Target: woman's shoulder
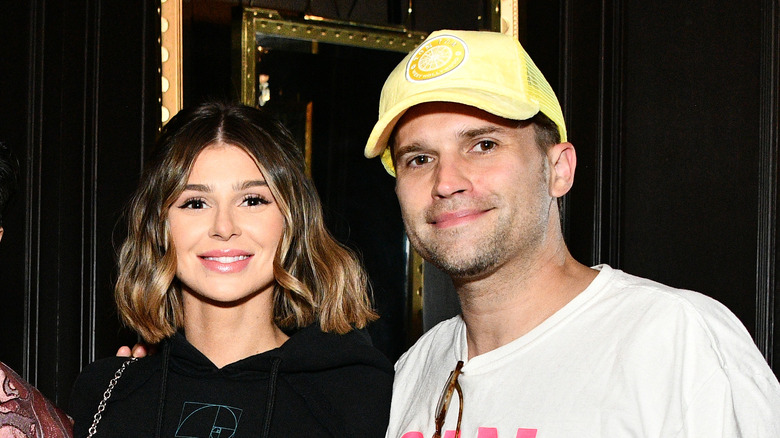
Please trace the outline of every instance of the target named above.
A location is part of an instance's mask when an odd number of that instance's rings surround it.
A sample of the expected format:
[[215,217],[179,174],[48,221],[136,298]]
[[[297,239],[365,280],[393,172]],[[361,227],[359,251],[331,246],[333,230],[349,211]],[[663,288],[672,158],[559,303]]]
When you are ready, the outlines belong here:
[[374,347],[367,332],[363,330],[354,330],[346,334],[324,333],[315,326],[302,330],[292,337],[281,366],[284,377],[311,405],[310,410],[325,424],[330,424],[333,430],[341,430],[344,436],[375,437],[383,436],[388,423],[393,377],[392,365],[383,353]]
[[285,364],[292,371],[318,371],[357,367],[363,367],[370,369],[369,373],[376,372],[392,376],[393,372],[392,365],[384,354],[373,346],[367,331],[359,329],[355,329],[345,334],[329,333],[322,331],[316,323],[297,332],[282,346],[280,354]]
[[[69,412],[75,422],[76,428],[91,419],[104,395],[110,394],[111,402],[118,402],[128,397],[150,380],[160,368],[160,361],[154,356],[146,358],[134,360],[124,357],[110,357],[98,360],[90,364],[83,369],[75,381],[71,394],[69,406]],[[106,391],[113,382],[111,391]]]
[[108,357],[99,359],[89,364],[82,369],[76,382],[83,381],[89,381],[93,379],[100,379],[104,377],[110,377],[126,362],[130,360],[130,358],[124,357]]
[[144,358],[136,359],[125,357],[108,357],[96,360],[82,369],[76,381],[76,388],[102,387],[101,393],[117,373],[124,375],[127,370],[127,376],[136,377],[149,371],[153,371],[159,364],[154,356]]

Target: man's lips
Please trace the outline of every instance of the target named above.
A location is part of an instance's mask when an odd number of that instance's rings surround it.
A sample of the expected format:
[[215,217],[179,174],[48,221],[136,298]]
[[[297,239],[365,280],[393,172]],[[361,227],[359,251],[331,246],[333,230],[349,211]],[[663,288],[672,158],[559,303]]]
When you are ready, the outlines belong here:
[[490,209],[485,210],[479,209],[464,209],[455,211],[439,213],[432,216],[428,222],[432,225],[438,228],[448,228],[470,222],[477,219],[490,210]]
[[249,263],[253,255],[244,250],[227,250],[209,251],[198,255],[203,265],[208,269],[216,272],[225,273],[233,273],[242,271]]

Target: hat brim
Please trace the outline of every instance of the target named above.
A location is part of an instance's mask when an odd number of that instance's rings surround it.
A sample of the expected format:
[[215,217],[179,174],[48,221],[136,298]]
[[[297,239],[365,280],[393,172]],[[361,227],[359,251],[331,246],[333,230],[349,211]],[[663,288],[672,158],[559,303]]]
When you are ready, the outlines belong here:
[[[531,118],[539,112],[540,107],[538,103],[529,101],[521,96],[508,93],[482,91],[471,88],[447,88],[428,91],[412,95],[401,101],[384,113],[375,125],[369,137],[363,154],[368,158],[379,156],[386,149],[388,140],[396,124],[408,109],[419,104],[434,102],[448,102],[461,104],[477,108],[497,116],[513,120],[526,120]],[[388,163],[383,162],[386,168]]]

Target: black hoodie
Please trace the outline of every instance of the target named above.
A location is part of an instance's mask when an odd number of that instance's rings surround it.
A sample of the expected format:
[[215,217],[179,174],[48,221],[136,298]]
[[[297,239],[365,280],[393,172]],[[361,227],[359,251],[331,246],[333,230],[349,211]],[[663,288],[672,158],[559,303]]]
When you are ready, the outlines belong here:
[[[112,392],[97,428],[96,437],[155,437],[159,426],[161,437],[340,437],[383,437],[388,422],[393,373],[392,366],[382,353],[373,347],[367,334],[358,330],[342,335],[323,333],[316,324],[296,332],[280,347],[236,362],[219,369],[179,333],[163,342],[161,352],[128,365]],[[95,362],[84,369],[76,381],[71,398],[70,414],[75,419],[74,437],[85,437],[107,386],[125,358],[108,358]]]

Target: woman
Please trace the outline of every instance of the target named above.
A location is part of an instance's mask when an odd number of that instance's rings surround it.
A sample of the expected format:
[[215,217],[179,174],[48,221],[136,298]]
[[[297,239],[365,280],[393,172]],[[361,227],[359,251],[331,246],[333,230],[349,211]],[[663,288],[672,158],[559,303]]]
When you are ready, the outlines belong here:
[[[282,125],[257,109],[221,103],[207,103],[180,112],[164,128],[155,154],[129,207],[129,233],[121,248],[115,297],[121,318],[148,343],[162,343],[159,354],[123,365],[124,358],[108,358],[86,367],[75,384],[71,402],[75,436],[86,436],[102,399],[106,406],[96,425],[96,436],[235,437],[382,437],[388,418],[393,367],[359,329],[375,318],[367,294],[366,275],[353,255],[335,241],[324,227],[320,204],[313,185],[304,174],[301,152]],[[104,394],[116,371],[122,377]]]

